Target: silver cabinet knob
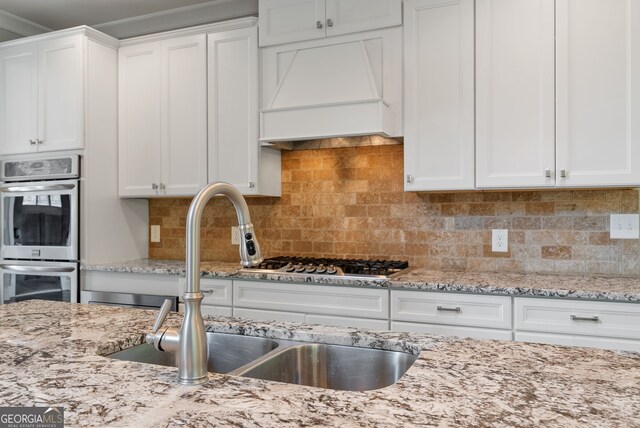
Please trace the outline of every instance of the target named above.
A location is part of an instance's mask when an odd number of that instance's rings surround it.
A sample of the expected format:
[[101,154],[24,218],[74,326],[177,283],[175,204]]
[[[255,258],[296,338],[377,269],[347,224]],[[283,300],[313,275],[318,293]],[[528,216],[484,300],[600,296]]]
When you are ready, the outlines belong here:
[[567,178],[567,171],[565,169],[561,169],[560,172],[560,176],[563,178]]
[[164,183],[160,183],[159,188],[162,192],[163,191],[167,188],[166,187]]
[[36,140],[36,144],[39,145],[43,144],[44,142],[43,140],[37,139]]
[[545,177],[547,178],[551,178],[551,170],[549,169],[545,169]]
[[251,181],[248,183],[249,188],[255,188],[255,183]]
[[333,23],[332,19],[328,18],[326,22],[328,27],[333,27]]
[[156,183],[152,183],[151,188],[153,189],[151,190],[156,190],[158,189],[158,185]]
[[406,182],[409,183],[413,183],[414,181],[414,176],[410,174],[407,174],[406,178]]
[[30,140],[29,140],[31,145],[36,145],[37,143],[35,142],[37,141],[32,139]]
[[316,26],[318,29],[322,29],[323,28],[323,24],[322,21],[318,20],[317,22],[316,20]]

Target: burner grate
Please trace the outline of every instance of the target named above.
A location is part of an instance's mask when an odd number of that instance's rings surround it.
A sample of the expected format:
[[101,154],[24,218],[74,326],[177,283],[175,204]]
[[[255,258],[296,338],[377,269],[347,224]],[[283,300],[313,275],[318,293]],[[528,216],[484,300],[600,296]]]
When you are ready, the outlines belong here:
[[266,259],[259,265],[258,269],[265,269],[276,270],[284,267],[290,264],[295,265],[313,265],[317,266],[322,265],[326,267],[331,266],[341,268],[345,274],[358,275],[370,275],[389,276],[393,274],[409,267],[408,261],[384,260],[343,259],[329,258],[295,257],[293,256],[281,256]]

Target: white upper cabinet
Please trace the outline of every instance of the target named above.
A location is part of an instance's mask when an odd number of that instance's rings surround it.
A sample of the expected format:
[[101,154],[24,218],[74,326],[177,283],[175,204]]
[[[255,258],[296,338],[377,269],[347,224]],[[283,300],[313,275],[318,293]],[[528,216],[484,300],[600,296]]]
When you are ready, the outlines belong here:
[[474,189],[474,0],[406,0],[404,6],[404,41],[405,55],[404,82],[405,120],[404,124],[405,190],[410,191]]
[[401,13],[402,7],[402,0],[259,0],[260,38],[260,46],[266,46],[314,39],[400,25],[402,21]]
[[119,50],[119,116],[120,196],[137,197],[162,196],[193,196],[207,182],[206,157],[207,152],[206,105],[206,36],[202,34],[126,46]]
[[519,188],[555,186],[554,173],[555,169],[554,32],[554,0],[476,0],[476,140],[477,188]]
[[235,186],[244,194],[280,195],[280,153],[272,149],[259,147],[258,136],[258,74],[259,66],[258,61],[257,26],[208,34],[208,118],[209,127],[208,160],[209,182],[225,181]]
[[640,3],[636,0],[557,0],[556,26],[557,38],[556,60],[557,120],[557,153],[558,185],[563,187],[640,185]]
[[61,150],[80,149],[84,146],[83,124],[84,112],[84,35],[65,36],[39,42],[27,43],[0,50],[0,154],[18,154],[23,153]]

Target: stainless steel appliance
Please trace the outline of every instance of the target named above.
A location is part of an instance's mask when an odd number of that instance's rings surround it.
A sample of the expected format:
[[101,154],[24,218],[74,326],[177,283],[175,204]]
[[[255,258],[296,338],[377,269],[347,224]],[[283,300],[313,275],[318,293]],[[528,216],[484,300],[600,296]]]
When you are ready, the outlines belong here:
[[39,298],[74,302],[78,302],[79,216],[79,155],[67,155],[36,158],[4,160],[0,164],[0,215],[2,222],[1,272],[0,303],[10,303],[15,301]]
[[300,276],[330,276],[348,279],[363,278],[370,280],[383,280],[404,272],[409,268],[408,261],[348,259],[297,257],[292,256],[282,256],[264,259],[256,268],[241,270],[245,272],[262,273],[283,273]]
[[147,309],[159,309],[166,299],[171,301],[170,308],[171,311],[178,311],[178,296],[145,295],[139,294],[120,293],[96,291],[82,291],[82,303],[108,305],[112,306]]

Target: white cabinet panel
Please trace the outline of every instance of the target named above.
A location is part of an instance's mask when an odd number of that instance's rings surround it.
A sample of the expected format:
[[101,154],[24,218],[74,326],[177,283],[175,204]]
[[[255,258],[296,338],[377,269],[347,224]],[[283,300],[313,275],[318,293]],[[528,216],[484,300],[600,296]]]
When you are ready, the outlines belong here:
[[140,45],[123,47],[119,51],[119,173],[120,187],[119,191],[121,196],[154,196],[157,192],[156,186],[161,182],[161,97],[160,55],[161,49],[159,41]]
[[251,281],[234,281],[234,307],[275,310],[342,316],[347,315],[357,317],[383,319],[389,318],[389,290],[294,284]]
[[543,299],[527,298],[515,298],[515,330],[520,331],[530,331],[598,336],[603,336],[613,338],[625,338],[640,339],[640,305],[631,303],[617,303],[585,301]]
[[83,66],[84,36],[79,35],[71,37],[63,38],[41,43],[39,47],[40,75],[38,135],[39,140],[38,151],[64,150],[79,149],[83,147],[83,123],[84,111],[83,98],[84,94],[83,77]]
[[36,150],[34,144],[37,137],[38,91],[37,45],[26,45],[0,51],[0,110],[0,154],[23,153]]
[[405,115],[404,150],[406,180],[405,191],[473,189],[475,181],[474,164],[474,0],[445,1],[441,0],[407,0],[404,5],[405,11],[404,43],[405,49],[404,87]]
[[555,186],[554,172],[555,168],[554,33],[554,0],[477,0],[476,7],[476,181],[478,188],[518,188]]
[[306,320],[305,314],[279,311],[265,310],[241,308],[234,307],[233,312],[233,316],[236,317],[246,318],[261,321],[274,321],[297,322],[304,323]]
[[127,46],[120,49],[119,57],[120,81],[119,93],[120,149],[120,195],[132,197],[167,196],[193,196],[207,183],[206,153],[207,149],[206,110],[206,36],[197,35]]
[[[201,307],[202,315],[204,316],[208,315],[213,316],[224,316],[231,317],[233,312],[232,307],[228,307],[207,305],[203,304]],[[184,304],[180,303],[179,306],[179,312],[184,314],[185,308]]]
[[589,347],[616,350],[623,350],[636,352],[640,352],[640,340],[634,340],[618,339],[603,337],[581,336],[576,335],[556,334],[542,333],[520,332],[516,331],[514,336],[516,341],[548,344],[570,346]]
[[638,185],[640,181],[640,3],[635,0],[558,0],[556,20],[557,42],[557,168],[566,171],[566,177],[559,177],[557,185],[566,187],[614,185]]
[[81,149],[84,145],[84,49],[85,35],[68,36],[41,42],[0,50],[0,81],[1,87],[0,100],[0,154],[13,154],[62,150]]
[[161,117],[162,159],[162,195],[171,196],[186,196],[195,195],[207,182],[207,108],[206,39],[205,35],[196,35],[163,41],[161,45],[161,62],[160,66],[162,91],[161,99],[162,113]]
[[325,19],[325,0],[259,0],[260,38],[260,46],[274,45],[284,43],[325,37],[324,23]]
[[175,296],[179,296],[179,288],[178,277],[166,275],[114,272],[90,271],[81,271],[80,276],[81,291],[97,291],[138,294]]
[[480,328],[445,325],[414,323],[391,321],[391,330],[395,331],[417,333],[423,333],[448,336],[454,336],[477,339],[512,340],[512,334],[511,330],[500,330]]
[[260,46],[267,46],[315,39],[401,25],[402,21],[402,0],[259,0],[260,36]]
[[330,326],[348,327],[379,330],[389,330],[389,322],[386,320],[381,320],[358,318],[345,317],[311,314],[307,314],[306,317],[305,322],[311,324],[318,324]]
[[402,0],[326,0],[326,16],[325,23],[327,36],[332,36],[351,33],[373,29],[394,26],[402,24]]
[[477,327],[483,327],[507,329],[511,329],[511,298],[504,296],[491,296],[417,291],[391,290],[391,321],[407,321],[437,324],[463,325]]

